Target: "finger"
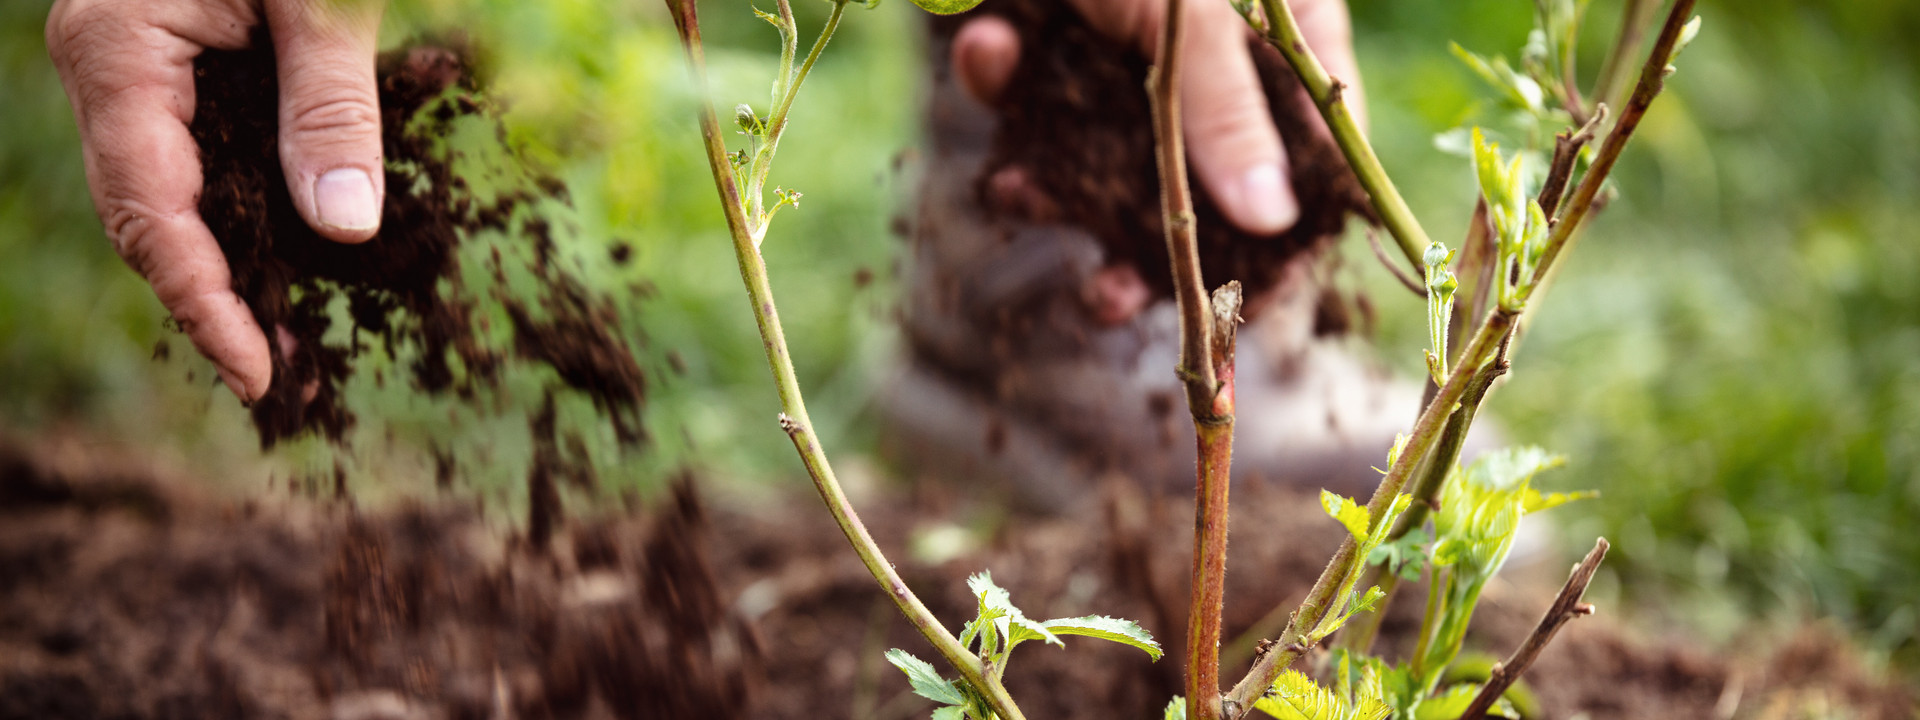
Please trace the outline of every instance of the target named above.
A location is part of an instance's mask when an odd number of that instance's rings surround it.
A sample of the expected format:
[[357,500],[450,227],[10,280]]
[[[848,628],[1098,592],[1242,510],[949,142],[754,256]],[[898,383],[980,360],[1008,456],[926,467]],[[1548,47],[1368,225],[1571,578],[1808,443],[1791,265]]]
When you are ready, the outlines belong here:
[[1367,109],[1357,61],[1353,47],[1350,15],[1344,0],[1305,0],[1295,4],[1296,20],[1303,36],[1328,73],[1349,87],[1342,95],[1362,131],[1367,128]]
[[[1225,2],[1189,0],[1181,4],[1184,13],[1180,87],[1184,134],[1193,170],[1208,193],[1237,227],[1254,234],[1272,235],[1292,227],[1300,212],[1287,178],[1285,154],[1248,48],[1248,32],[1244,20]],[[1164,20],[1165,0],[1073,0],[1074,5],[1098,30],[1134,43],[1150,57],[1157,52]]]
[[1088,280],[1083,290],[1083,297],[1095,322],[1101,325],[1110,327],[1126,323],[1139,314],[1152,300],[1152,289],[1147,285],[1136,267],[1129,263],[1098,269]]
[[[272,380],[271,362],[265,338],[248,309],[231,290],[229,270],[219,246],[197,214],[197,201],[202,182],[196,147],[186,127],[195,103],[191,60],[205,44],[235,46],[244,43],[245,14],[209,4],[158,7],[139,2],[71,2],[58,5],[50,15],[47,36],[49,51],[74,107],[92,197],[107,234],[121,256],[148,280],[156,295],[200,351],[212,361],[225,383],[244,401],[262,396]],[[206,28],[207,36],[176,32],[173,28]]]
[[1300,212],[1287,175],[1285,151],[1250,54],[1246,24],[1225,2],[1192,2],[1182,60],[1181,100],[1186,139],[1195,174],[1230,220],[1242,230],[1267,236],[1285,231],[1297,221]]
[[951,50],[951,64],[963,85],[974,98],[984,104],[995,104],[1018,63],[1020,50],[1018,33],[1009,22],[999,16],[987,16],[967,22],[955,35]]
[[371,238],[378,230],[385,189],[379,108],[375,77],[375,55],[382,4],[374,0],[267,0],[267,20],[274,41],[280,84],[280,149],[283,168],[295,206],[309,225],[322,235],[340,242],[360,242]]

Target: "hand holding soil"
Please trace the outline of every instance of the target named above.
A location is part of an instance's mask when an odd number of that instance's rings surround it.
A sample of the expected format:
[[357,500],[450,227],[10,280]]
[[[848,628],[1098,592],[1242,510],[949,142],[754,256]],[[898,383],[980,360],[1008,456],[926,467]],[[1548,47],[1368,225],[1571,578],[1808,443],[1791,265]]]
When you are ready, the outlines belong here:
[[279,51],[280,158],[293,203],[302,218],[320,235],[336,242],[357,243],[371,239],[378,229],[384,192],[381,121],[375,83],[376,34],[384,3],[374,0],[261,0],[217,3],[194,0],[59,0],[48,15],[47,47],[74,108],[95,207],[118,253],[151,284],[156,295],[237,396],[248,402],[266,395],[274,375],[266,336],[231,286],[231,270],[197,209],[204,181],[199,154],[188,127],[195,113],[194,58],[205,50],[247,48],[256,27],[267,26]]
[[[1235,226],[1252,235],[1271,236],[1290,230],[1300,216],[1300,204],[1288,182],[1288,158],[1245,38],[1249,36],[1246,24],[1227,3],[1193,3],[1186,6],[1188,40],[1184,45],[1190,76],[1181,91],[1190,159],[1201,183]],[[978,100],[991,105],[998,101],[1020,60],[1020,37],[1009,22],[994,15],[967,22],[955,35],[951,60],[965,86]],[[1293,3],[1310,46],[1327,64],[1329,72],[1357,90],[1348,95],[1364,124],[1364,111],[1345,0],[1308,0]],[[1070,4],[1100,32],[1135,46],[1150,58],[1158,47],[1165,0],[1073,0]],[[1095,281],[1094,313],[1108,324],[1125,323],[1153,299],[1138,270],[1129,264],[1103,268]],[[995,177],[995,185],[1024,185],[1024,177]]]

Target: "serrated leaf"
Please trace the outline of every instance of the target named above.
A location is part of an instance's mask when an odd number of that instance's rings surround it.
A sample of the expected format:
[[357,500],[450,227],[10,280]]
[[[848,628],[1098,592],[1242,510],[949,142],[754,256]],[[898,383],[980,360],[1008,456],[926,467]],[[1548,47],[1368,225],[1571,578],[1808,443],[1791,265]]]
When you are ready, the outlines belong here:
[[1336,693],[1321,687],[1299,671],[1289,670],[1276,679],[1272,687],[1255,704],[1256,708],[1279,720],[1385,720],[1393,709],[1376,697],[1362,697],[1355,703],[1349,704]]
[[1095,615],[1073,618],[1065,618],[1046,621],[1043,625],[1054,633],[1098,638],[1139,648],[1156,661],[1162,657],[1163,650],[1150,634],[1132,620]]
[[1420,527],[1410,531],[1399,539],[1376,546],[1368,557],[1368,564],[1383,565],[1389,571],[1406,580],[1418,580],[1427,560],[1427,552],[1425,547],[1432,539],[1426,528]]
[[968,720],[964,707],[960,706],[949,705],[936,708],[931,715],[932,720]]
[[1180,696],[1175,696],[1166,707],[1163,713],[1163,720],[1187,720],[1187,715],[1186,700]]
[[1366,507],[1344,497],[1323,489],[1320,498],[1324,511],[1338,521],[1358,540],[1364,541],[1369,536],[1369,514]]
[[948,15],[960,13],[971,9],[978,5],[982,0],[912,0],[916,5],[929,12],[939,15]]
[[885,652],[885,658],[906,674],[915,693],[933,701],[949,705],[964,705],[967,701],[966,696],[954,682],[941,677],[933,666],[903,650],[895,648]]
[[1017,644],[1028,640],[1041,639],[1050,644],[1064,646],[1064,644],[1054,632],[1050,630],[1043,624],[1032,620],[1022,615],[1011,615],[1001,620],[1005,625],[1004,630],[1008,638],[1007,646],[1009,650]]
[[1009,592],[993,583],[990,572],[984,571],[969,577],[968,588],[979,598],[980,614],[978,619],[983,621],[991,619],[996,623],[999,634],[1006,639],[1002,653],[1009,651],[1016,645],[1027,640],[1040,639],[1055,645],[1063,645],[1059,638],[1041,624],[1031,620],[1021,611],[1011,603]]

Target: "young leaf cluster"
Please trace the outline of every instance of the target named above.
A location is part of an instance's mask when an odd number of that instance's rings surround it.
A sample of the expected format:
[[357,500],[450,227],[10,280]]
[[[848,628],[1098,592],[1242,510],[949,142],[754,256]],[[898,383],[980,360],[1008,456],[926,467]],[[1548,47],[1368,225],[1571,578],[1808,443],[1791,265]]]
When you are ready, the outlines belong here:
[[[977,599],[976,617],[966,623],[959,638],[961,643],[980,658],[991,678],[996,681],[1004,677],[1013,648],[1032,639],[1064,647],[1060,636],[1069,635],[1091,637],[1136,647],[1157,661],[1162,655],[1161,646],[1133,621],[1097,615],[1034,622],[1013,604],[1007,591],[993,583],[990,573],[984,572],[969,577],[968,586]],[[915,693],[941,704],[933,713],[934,720],[989,720],[996,717],[983,697],[971,687],[963,683],[943,678],[931,665],[898,648],[886,652],[887,660],[906,673]]]
[[1419,639],[1407,670],[1405,694],[1394,693],[1400,701],[1395,705],[1409,711],[1417,709],[1436,687],[1446,667],[1458,656],[1469,622],[1484,587],[1509,556],[1522,515],[1558,506],[1593,493],[1542,493],[1531,487],[1532,478],[1542,471],[1563,465],[1566,459],[1534,447],[1520,447],[1487,454],[1465,469],[1456,469],[1441,495],[1440,508],[1433,518],[1435,540],[1429,558],[1433,575]]

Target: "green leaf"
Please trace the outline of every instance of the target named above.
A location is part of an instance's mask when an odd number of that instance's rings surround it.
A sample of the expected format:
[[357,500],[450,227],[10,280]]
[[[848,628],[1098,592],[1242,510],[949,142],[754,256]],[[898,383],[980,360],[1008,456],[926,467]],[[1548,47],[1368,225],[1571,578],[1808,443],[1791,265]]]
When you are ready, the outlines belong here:
[[982,0],[912,0],[916,5],[929,12],[939,15],[948,15],[960,13],[971,9],[978,5]]
[[1412,530],[1400,538],[1377,546],[1368,556],[1368,564],[1383,565],[1390,571],[1409,581],[1418,580],[1427,560],[1426,544],[1433,539],[1423,526]]
[[1135,622],[1124,619],[1095,615],[1075,618],[1065,618],[1046,621],[1043,625],[1054,633],[1098,638],[1139,648],[1156,661],[1163,655],[1162,647],[1143,629]]
[[992,582],[990,572],[984,571],[970,577],[967,585],[980,601],[980,620],[996,619],[999,633],[1007,639],[1001,654],[1009,651],[1016,645],[1027,640],[1040,639],[1055,645],[1063,645],[1059,638],[1041,624],[1027,618],[1024,613],[1012,604],[1009,593]]
[[967,715],[963,706],[949,705],[936,708],[932,714],[932,720],[968,720]]
[[966,696],[954,681],[942,678],[933,666],[898,648],[889,650],[885,655],[886,659],[906,674],[915,693],[933,701],[949,705],[964,705],[967,701]]
[[1503,93],[1509,102],[1534,114],[1540,114],[1544,109],[1543,104],[1544,94],[1539,84],[1531,78],[1514,71],[1504,57],[1496,56],[1490,61],[1484,57],[1467,50],[1456,43],[1450,43],[1450,51],[1462,62],[1489,84]]
[[1529,514],[1553,508],[1574,501],[1598,497],[1599,491],[1581,491],[1569,493],[1559,493],[1543,494],[1536,490],[1528,489],[1523,500],[1523,514]]
[[1168,704],[1163,713],[1163,720],[1187,720],[1187,710],[1185,698],[1176,695]]
[[1279,677],[1265,695],[1255,702],[1256,708],[1279,720],[1384,720],[1393,709],[1376,697],[1369,696],[1358,698],[1357,702],[1350,704],[1333,691],[1321,687],[1299,671],[1288,670]]
[[1370,517],[1366,507],[1344,497],[1323,489],[1321,495],[1321,502],[1326,513],[1341,523],[1358,540],[1364,541],[1368,538]]
[[[1450,687],[1421,702],[1413,713],[1414,720],[1455,720],[1462,715],[1478,694],[1481,685],[1472,683],[1461,683]],[[1521,716],[1503,696],[1489,711],[1486,717],[1493,718],[1517,718]]]

